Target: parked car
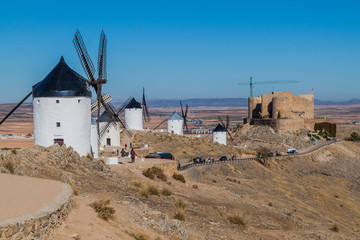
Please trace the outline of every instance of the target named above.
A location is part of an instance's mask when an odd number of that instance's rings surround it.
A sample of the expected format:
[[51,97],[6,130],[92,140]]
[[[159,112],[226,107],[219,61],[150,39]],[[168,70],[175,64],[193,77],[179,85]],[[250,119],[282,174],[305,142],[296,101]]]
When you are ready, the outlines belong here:
[[224,161],[228,160],[227,157],[228,156],[221,156],[219,160],[220,161]]
[[173,160],[175,159],[171,153],[163,152],[159,152],[155,153],[151,153],[145,156],[145,158],[153,158],[168,159]]
[[294,154],[299,152],[295,149],[288,149],[287,153],[290,154]]

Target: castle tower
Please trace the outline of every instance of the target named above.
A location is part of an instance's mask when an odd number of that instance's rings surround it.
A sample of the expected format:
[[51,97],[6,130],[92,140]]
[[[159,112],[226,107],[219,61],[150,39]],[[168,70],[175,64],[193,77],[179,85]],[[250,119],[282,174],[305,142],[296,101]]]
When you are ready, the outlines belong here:
[[94,158],[98,158],[98,136],[97,127],[97,123],[92,117],[91,119],[91,150]]
[[226,145],[226,129],[220,124],[218,124],[214,130],[212,132],[212,141],[215,142],[225,145]]
[[100,135],[101,133],[100,140],[100,147],[107,146],[114,146],[119,147],[120,145],[120,135],[121,131],[120,126],[120,122],[117,120],[115,125],[112,121],[105,110],[100,116],[99,119],[100,125],[99,123],[100,129],[104,129],[108,124],[108,126],[104,133],[100,130]]
[[171,116],[167,119],[167,129],[168,133],[172,133],[180,135],[183,135],[183,119],[174,111]]
[[91,92],[87,84],[86,79],[81,76],[69,67],[65,62],[62,56],[60,61],[48,75],[40,82],[33,86],[33,102],[34,124],[34,144],[48,147],[55,144],[71,146],[75,150],[82,156],[91,153]]
[[125,123],[128,128],[132,130],[143,130],[143,116],[142,107],[140,103],[138,102],[133,98],[132,98],[125,108]]

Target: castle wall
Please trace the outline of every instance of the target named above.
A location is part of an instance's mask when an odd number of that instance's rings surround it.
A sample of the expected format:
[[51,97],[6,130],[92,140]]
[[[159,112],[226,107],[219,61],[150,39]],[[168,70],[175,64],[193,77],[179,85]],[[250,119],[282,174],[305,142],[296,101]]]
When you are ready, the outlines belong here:
[[300,129],[304,128],[304,119],[275,119],[273,123],[273,128],[278,131],[281,131],[294,132]]
[[251,118],[255,118],[260,116],[258,116],[258,112],[260,112],[261,108],[261,97],[249,97],[248,100],[248,117]]
[[278,97],[274,97],[272,102],[273,106],[272,111],[272,117],[273,119],[277,119],[279,115],[280,112],[280,118],[288,118],[289,116],[290,102],[288,97],[281,97],[276,96]]
[[289,117],[294,118],[303,118],[310,119],[314,118],[314,95],[312,94],[306,94],[302,95],[296,95],[292,97],[291,102],[291,112]]

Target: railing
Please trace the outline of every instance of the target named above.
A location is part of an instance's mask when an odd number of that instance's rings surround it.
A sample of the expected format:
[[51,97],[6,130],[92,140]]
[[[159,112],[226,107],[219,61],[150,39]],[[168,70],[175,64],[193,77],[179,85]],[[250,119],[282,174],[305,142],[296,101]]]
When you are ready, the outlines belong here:
[[[219,161],[219,160],[215,161],[211,161],[209,163],[207,160],[203,163],[190,163],[180,167],[179,169],[178,167],[178,171],[183,171],[193,167],[203,166],[210,165],[225,163],[241,162],[245,162],[256,161],[259,159],[256,157],[252,157],[250,158],[246,158],[232,159]],[[335,141],[330,141],[325,144],[321,145],[319,145],[313,149],[300,153],[287,154],[279,156],[273,156],[268,158],[271,159],[282,158],[286,157],[299,156],[308,154],[313,152],[321,148],[322,147],[327,146],[331,144],[337,142]]]

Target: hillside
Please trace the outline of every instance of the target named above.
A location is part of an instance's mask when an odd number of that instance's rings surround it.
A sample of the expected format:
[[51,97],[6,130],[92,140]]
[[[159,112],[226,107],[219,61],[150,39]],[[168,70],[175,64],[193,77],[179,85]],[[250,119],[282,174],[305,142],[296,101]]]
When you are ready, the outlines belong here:
[[[358,171],[360,167],[360,143],[346,142],[338,142],[306,156],[289,158],[270,161],[270,167],[266,168],[256,162],[212,165],[194,168],[184,172],[186,183],[176,181],[171,177],[177,166],[173,161],[164,161],[155,166],[162,168],[167,176],[167,181],[162,181],[156,178],[152,180],[142,175],[142,170],[147,169],[146,165],[140,166],[127,163],[109,168],[100,161],[78,156],[71,148],[55,146],[49,148],[33,147],[12,151],[0,151],[0,171],[9,173],[12,165],[14,174],[32,176],[71,182],[80,193],[75,197],[75,207],[61,228],[56,231],[55,240],[80,238],[92,240],[99,239],[356,239],[360,237],[360,181]],[[111,199],[111,205],[116,211],[114,219],[107,222],[98,218],[92,208],[87,205],[98,199]],[[148,186],[152,186],[160,190],[165,188],[171,191],[171,196],[159,195],[142,196],[142,190]],[[184,206],[185,222],[174,219],[175,214],[179,211],[179,206]],[[244,226],[231,223],[227,217],[240,216],[245,222]],[[336,225],[339,231],[335,232],[330,229]],[[166,144],[166,139],[161,143]]]

